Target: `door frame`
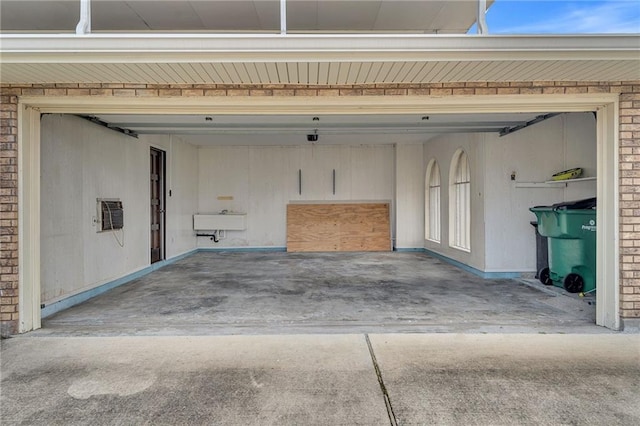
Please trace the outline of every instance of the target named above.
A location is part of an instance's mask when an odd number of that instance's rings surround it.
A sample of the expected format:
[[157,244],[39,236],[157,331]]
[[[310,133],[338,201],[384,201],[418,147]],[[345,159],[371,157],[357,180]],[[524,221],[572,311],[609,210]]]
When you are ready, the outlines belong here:
[[164,98],[126,98],[92,97],[68,97],[40,96],[19,98],[18,119],[19,132],[18,139],[19,277],[19,331],[24,332],[41,327],[40,298],[40,113],[53,113],[190,114],[256,114],[260,115],[281,114],[392,114],[466,113],[537,112],[597,112],[597,195],[600,203],[597,212],[597,261],[596,324],[615,330],[620,329],[619,295],[620,291],[619,202],[619,95],[614,93],[594,93],[590,94],[506,95],[485,95],[437,97],[423,96],[311,97],[278,97],[176,98],[169,107]]
[[[154,262],[151,256],[151,246],[149,252],[150,260],[150,264],[165,260],[166,256],[166,177],[166,150],[150,145],[149,152],[155,151],[159,153],[161,163],[159,176],[160,188],[159,194],[160,196],[160,218],[159,222],[160,228],[160,258]],[[151,199],[151,191],[150,189],[149,199]],[[149,175],[151,174],[151,170],[149,170]],[[150,234],[152,231],[150,228]]]

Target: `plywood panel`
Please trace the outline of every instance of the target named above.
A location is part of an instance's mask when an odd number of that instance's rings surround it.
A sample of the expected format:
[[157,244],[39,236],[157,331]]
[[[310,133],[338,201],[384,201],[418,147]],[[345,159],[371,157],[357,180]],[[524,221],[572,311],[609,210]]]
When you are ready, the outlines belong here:
[[332,203],[330,204],[288,204],[287,209],[287,252],[350,251],[391,251],[389,203]]

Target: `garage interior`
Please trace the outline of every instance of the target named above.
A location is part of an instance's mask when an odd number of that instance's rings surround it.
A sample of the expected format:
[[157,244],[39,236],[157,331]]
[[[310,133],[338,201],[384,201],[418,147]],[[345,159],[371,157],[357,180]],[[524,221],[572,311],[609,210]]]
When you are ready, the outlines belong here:
[[[596,118],[592,112],[540,113],[348,115],[299,115],[43,114],[41,121],[41,297],[44,333],[164,334],[168,332],[205,334],[391,331],[512,331],[536,329],[547,331],[595,325],[595,295],[568,295],[561,289],[543,286],[536,279],[536,241],[529,207],[596,196]],[[342,246],[331,241],[331,232],[307,232],[304,247],[312,253],[291,253],[286,206],[308,205],[388,204],[388,252],[366,252],[369,238],[359,233]],[[454,225],[450,210],[465,206],[451,196],[455,162],[463,151],[468,161],[468,213]],[[123,228],[102,232],[100,200],[116,200],[122,204]],[[150,150],[161,154],[159,182],[164,201],[150,202]],[[230,224],[226,230],[194,227],[194,215],[211,215]],[[548,182],[554,173],[576,167],[583,168],[583,178],[563,183]],[[452,239],[466,223],[469,230],[467,241]],[[438,183],[439,203],[434,206],[434,183]],[[121,284],[125,284],[97,297],[89,298]]]

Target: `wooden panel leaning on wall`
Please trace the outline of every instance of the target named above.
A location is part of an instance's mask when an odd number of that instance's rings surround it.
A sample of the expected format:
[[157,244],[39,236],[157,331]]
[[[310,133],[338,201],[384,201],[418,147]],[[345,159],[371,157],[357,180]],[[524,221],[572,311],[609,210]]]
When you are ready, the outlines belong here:
[[391,245],[389,207],[388,203],[329,203],[325,204],[287,204],[287,252],[362,251],[391,251]]

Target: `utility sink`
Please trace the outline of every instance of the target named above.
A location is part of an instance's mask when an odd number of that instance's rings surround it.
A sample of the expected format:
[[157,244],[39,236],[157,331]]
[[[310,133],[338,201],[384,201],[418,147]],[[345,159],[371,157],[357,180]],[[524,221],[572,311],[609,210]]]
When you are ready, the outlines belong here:
[[203,231],[226,230],[230,231],[237,230],[246,230],[246,213],[228,212],[221,213],[203,214],[195,214],[193,217],[193,229],[196,231]]

